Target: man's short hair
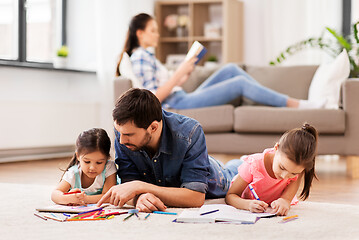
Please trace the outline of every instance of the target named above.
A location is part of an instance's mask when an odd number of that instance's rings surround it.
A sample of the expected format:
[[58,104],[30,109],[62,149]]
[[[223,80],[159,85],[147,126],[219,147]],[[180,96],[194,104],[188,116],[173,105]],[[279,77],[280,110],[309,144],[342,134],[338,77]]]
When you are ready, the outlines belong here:
[[137,127],[147,129],[151,123],[155,120],[159,122],[162,120],[162,111],[161,104],[156,96],[151,92],[145,89],[133,88],[124,93],[116,102],[115,107],[113,111],[113,118],[117,125],[121,125],[125,124],[130,121],[134,123]]

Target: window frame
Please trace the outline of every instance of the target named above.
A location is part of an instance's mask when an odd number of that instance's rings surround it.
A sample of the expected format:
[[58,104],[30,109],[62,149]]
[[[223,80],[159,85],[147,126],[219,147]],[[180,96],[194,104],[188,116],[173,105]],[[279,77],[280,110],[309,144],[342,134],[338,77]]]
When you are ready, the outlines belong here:
[[[0,65],[15,66],[31,67],[49,69],[54,69],[53,62],[44,62],[26,61],[26,52],[27,48],[26,43],[27,35],[26,28],[27,24],[26,19],[26,0],[18,0],[18,54],[17,59],[12,60],[8,59],[0,59]],[[66,41],[67,16],[66,12],[67,4],[67,0],[61,0],[61,7],[62,5],[61,14],[61,44],[66,45]]]

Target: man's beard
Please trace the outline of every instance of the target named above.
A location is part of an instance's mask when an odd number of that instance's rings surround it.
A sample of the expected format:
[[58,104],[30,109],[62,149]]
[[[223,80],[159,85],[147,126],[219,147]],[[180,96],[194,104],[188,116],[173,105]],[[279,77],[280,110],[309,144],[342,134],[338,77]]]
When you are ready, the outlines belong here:
[[[152,137],[147,131],[143,139],[139,145],[136,145],[127,143],[123,144],[132,151],[137,151],[144,150],[148,145],[152,138]],[[129,147],[133,147],[134,148],[129,148]]]

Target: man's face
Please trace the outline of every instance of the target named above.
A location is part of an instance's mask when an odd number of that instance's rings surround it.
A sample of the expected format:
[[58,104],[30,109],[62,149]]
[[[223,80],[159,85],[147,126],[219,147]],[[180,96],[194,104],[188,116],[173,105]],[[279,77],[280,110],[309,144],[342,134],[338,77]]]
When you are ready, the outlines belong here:
[[115,121],[114,125],[116,130],[121,134],[120,137],[120,144],[122,144],[132,151],[138,151],[142,149],[148,145],[152,138],[151,134],[150,134],[148,129],[139,128],[132,122],[128,122],[122,125],[118,125]]

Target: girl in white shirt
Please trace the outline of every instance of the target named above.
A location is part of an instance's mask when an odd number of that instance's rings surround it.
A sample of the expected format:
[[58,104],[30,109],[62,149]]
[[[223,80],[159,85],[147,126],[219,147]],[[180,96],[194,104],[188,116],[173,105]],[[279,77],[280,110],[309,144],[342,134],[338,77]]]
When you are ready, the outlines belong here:
[[76,151],[59,184],[55,190],[52,193],[51,197],[52,201],[58,204],[83,205],[97,202],[113,185],[116,185],[116,174],[117,170],[114,161],[109,160],[110,156],[111,141],[105,130],[98,128],[94,128],[83,132],[78,136],[76,143]]

